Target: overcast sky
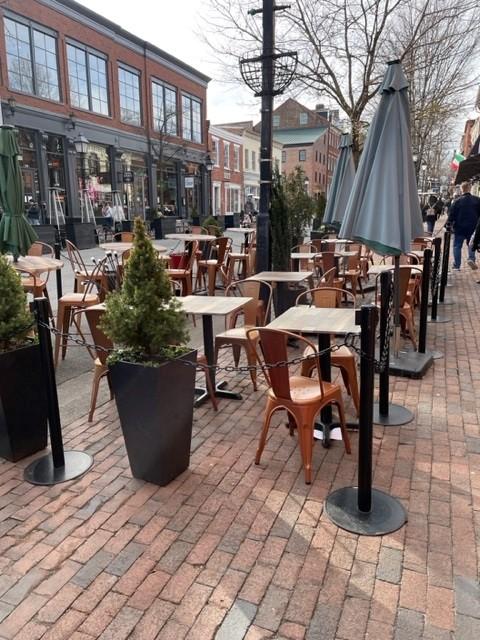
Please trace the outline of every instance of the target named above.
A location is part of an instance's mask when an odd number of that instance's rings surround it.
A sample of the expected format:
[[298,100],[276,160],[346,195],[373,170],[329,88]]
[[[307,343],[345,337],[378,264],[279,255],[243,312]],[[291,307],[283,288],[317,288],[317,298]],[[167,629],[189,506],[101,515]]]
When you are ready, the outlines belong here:
[[77,0],[82,4],[111,20],[134,34],[150,42],[209,76],[213,81],[209,83],[208,96],[207,116],[213,124],[217,123],[250,119],[257,121],[261,118],[259,99],[255,99],[250,91],[246,88],[216,81],[220,74],[208,48],[196,34],[199,32],[199,13],[206,0]]

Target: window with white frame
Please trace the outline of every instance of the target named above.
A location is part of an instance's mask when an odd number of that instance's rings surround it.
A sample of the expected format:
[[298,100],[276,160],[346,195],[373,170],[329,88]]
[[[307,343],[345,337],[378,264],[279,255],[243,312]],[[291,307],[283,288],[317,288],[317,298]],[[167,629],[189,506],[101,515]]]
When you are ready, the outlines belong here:
[[213,215],[217,216],[221,214],[221,183],[213,183],[212,198],[212,209]]
[[244,166],[245,170],[248,170],[249,168],[249,150],[246,148],[245,147],[244,154]]
[[228,142],[224,142],[224,152],[223,165],[225,169],[229,169],[230,167],[230,143]]
[[46,28],[31,24],[28,20],[21,22],[4,16],[4,23],[8,76],[10,89],[36,95],[40,97],[56,101],[60,100],[57,53],[57,43],[55,34]]
[[284,149],[282,152],[282,162],[286,162],[286,152]]
[[234,170],[236,171],[240,171],[240,147],[237,145],[233,145],[233,160]]
[[226,185],[225,186],[225,213],[238,213],[240,210],[240,187],[235,185]]
[[252,170],[255,171],[256,171],[256,152],[252,150],[251,152],[252,166]]
[[304,112],[303,112],[299,114],[299,123],[300,125],[304,125],[308,124],[308,114]]
[[299,150],[299,155],[298,157],[299,161],[306,161],[306,150]]
[[279,127],[280,125],[280,115],[273,115],[272,121],[273,127]]
[[175,89],[162,83],[152,80],[151,86],[152,98],[153,125],[155,130],[167,135],[177,135],[178,131],[177,124],[177,93]]
[[140,79],[139,73],[120,66],[118,70],[120,106],[120,115],[122,122],[137,126],[141,126]]
[[212,138],[212,145],[211,158],[214,164],[214,166],[219,166],[219,140],[216,138]]
[[202,130],[201,101],[191,96],[183,94],[182,97],[182,114],[183,134],[183,138],[198,143],[202,143]]
[[75,107],[88,110],[103,115],[109,115],[108,85],[107,76],[107,62],[105,57],[91,52],[84,45],[67,43],[67,57],[70,92],[70,103]]

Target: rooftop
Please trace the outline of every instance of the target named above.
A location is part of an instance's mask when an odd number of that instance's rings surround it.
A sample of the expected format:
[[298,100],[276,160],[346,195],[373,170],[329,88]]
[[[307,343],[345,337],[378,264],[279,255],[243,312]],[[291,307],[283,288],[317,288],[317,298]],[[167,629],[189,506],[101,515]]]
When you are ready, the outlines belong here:
[[323,136],[328,129],[328,127],[314,127],[312,128],[302,128],[273,130],[273,138],[285,146],[310,145],[314,143],[319,137]]

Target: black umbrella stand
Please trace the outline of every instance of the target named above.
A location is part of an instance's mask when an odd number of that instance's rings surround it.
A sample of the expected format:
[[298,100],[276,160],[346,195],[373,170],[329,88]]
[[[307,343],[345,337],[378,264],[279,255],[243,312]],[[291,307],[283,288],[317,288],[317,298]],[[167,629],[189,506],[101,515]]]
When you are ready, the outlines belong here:
[[[429,353],[418,351],[399,351],[395,350],[393,357],[390,358],[389,365],[390,374],[418,379],[422,378],[433,363],[433,356]],[[426,317],[428,306],[428,298],[429,278],[422,275],[422,295],[421,300],[423,312]],[[400,267],[399,264],[399,256],[395,256],[395,287],[396,295],[399,296]],[[401,328],[396,325],[395,330],[395,340],[397,340],[397,331]],[[396,299],[395,305],[399,304]],[[416,265],[412,265],[413,270]],[[401,321],[397,320],[399,325]]]
[[428,322],[437,323],[445,323],[450,322],[450,318],[442,316],[438,314],[438,300],[440,277],[440,263],[441,245],[442,241],[440,237],[436,237],[433,241],[434,253],[432,278],[431,281],[431,292],[432,296],[431,311],[431,316]]
[[380,274],[381,301],[380,318],[380,352],[379,401],[373,405],[373,423],[385,426],[398,426],[411,422],[414,417],[413,413],[408,409],[402,405],[394,404],[389,402],[389,378],[390,340],[389,314],[390,300],[392,293],[392,276],[390,271],[385,271]]
[[361,399],[359,429],[358,466],[358,487],[345,487],[332,492],[326,499],[325,506],[326,512],[333,523],[345,530],[361,535],[383,535],[395,531],[404,525],[407,520],[406,510],[398,500],[383,492],[372,488],[373,416],[375,337],[378,311],[374,305],[363,305],[360,310],[361,320],[361,357],[360,366],[361,378],[360,395]]
[[48,418],[51,449],[51,455],[45,455],[35,460],[24,469],[24,479],[28,482],[35,485],[53,485],[74,479],[84,474],[93,465],[93,458],[89,454],[79,451],[64,451],[60,418],[50,331],[48,327],[48,302],[46,297],[34,299],[34,308],[37,319],[41,362],[42,366],[47,400]]

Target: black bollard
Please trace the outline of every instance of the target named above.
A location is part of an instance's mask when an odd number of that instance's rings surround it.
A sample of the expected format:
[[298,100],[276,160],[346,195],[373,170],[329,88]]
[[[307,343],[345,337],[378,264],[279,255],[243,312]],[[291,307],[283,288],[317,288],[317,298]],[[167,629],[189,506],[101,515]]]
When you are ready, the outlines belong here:
[[441,323],[445,323],[450,321],[450,319],[438,315],[438,302],[439,282],[440,264],[441,242],[442,242],[440,237],[436,237],[433,241],[434,251],[433,268],[432,272],[431,285],[432,301],[430,322]]
[[384,359],[384,366],[379,375],[379,402],[373,404],[373,423],[385,426],[397,426],[408,423],[413,420],[413,413],[405,407],[397,404],[389,403],[390,353],[390,338],[388,322],[390,304],[392,275],[390,271],[383,271],[380,276],[381,298],[380,321],[380,352],[379,356],[380,360]]
[[[57,269],[56,272],[57,301],[62,297],[63,293],[62,282],[62,276],[61,269]],[[54,243],[54,254],[56,259],[60,261],[60,256],[61,246],[59,242]]]
[[445,290],[447,285],[448,279],[448,268],[450,251],[451,237],[451,231],[445,231],[443,239],[443,246],[442,263],[440,283],[439,294],[439,302],[445,304]]
[[429,247],[424,250],[423,268],[421,292],[421,300],[419,320],[418,352],[422,353],[426,352],[427,320],[428,314],[428,303],[430,282],[432,251]]
[[373,432],[372,424],[373,410],[375,334],[378,311],[374,305],[364,305],[361,309],[361,361],[360,365],[361,379],[361,397],[358,457],[358,487],[346,487],[335,491],[327,497],[325,505],[326,512],[334,524],[348,531],[361,535],[383,535],[394,531],[404,525],[408,517],[401,503],[387,494],[372,488],[372,466]]
[[48,317],[48,300],[44,297],[34,299],[34,309],[37,320],[41,362],[47,402],[47,408],[51,449],[51,455],[44,456],[33,461],[24,471],[24,479],[32,484],[41,485],[51,485],[71,480],[85,473],[93,465],[93,458],[87,453],[75,451],[64,451],[55,375],[53,356]]

